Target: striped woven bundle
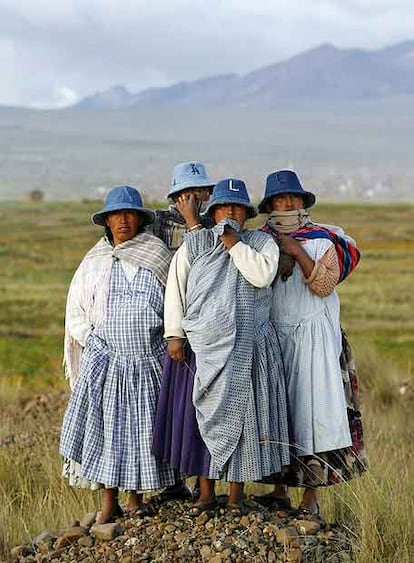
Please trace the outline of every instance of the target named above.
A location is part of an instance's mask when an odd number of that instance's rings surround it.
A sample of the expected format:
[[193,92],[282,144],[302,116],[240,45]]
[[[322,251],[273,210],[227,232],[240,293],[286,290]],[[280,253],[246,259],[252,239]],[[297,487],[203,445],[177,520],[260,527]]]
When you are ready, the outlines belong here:
[[[346,279],[358,265],[361,255],[359,249],[347,238],[339,235],[332,230],[318,225],[310,225],[312,226],[296,230],[288,235],[295,239],[300,240],[323,238],[331,240],[335,247],[337,253],[340,269],[340,277],[338,283],[340,283]],[[268,220],[260,230],[272,235],[277,242],[280,235]]]

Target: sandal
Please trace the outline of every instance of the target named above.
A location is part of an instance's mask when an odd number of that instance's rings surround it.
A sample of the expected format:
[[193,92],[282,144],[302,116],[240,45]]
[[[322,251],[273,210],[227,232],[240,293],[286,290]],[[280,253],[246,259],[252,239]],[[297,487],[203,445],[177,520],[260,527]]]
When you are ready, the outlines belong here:
[[228,502],[227,505],[228,510],[230,511],[233,517],[242,517],[245,512],[244,507],[244,503],[242,502],[236,503],[232,503]]
[[173,500],[188,500],[193,498],[192,492],[189,486],[183,482],[178,485],[173,485],[167,488],[162,492],[154,497],[153,496],[153,500],[161,504],[168,501]]
[[292,509],[291,501],[290,497],[277,497],[270,494],[266,494],[264,495],[251,495],[251,499],[256,502],[267,508],[275,510],[277,509],[290,510]]
[[[117,505],[111,515],[106,521],[105,523],[114,523],[118,518],[122,518],[125,514],[125,512],[123,508],[118,504]],[[95,521],[96,524],[99,524],[101,518],[102,510],[98,510],[96,514]]]
[[146,502],[141,505],[134,513],[141,518],[142,518],[146,516],[153,516],[158,513],[158,509],[150,502]]
[[113,518],[119,518],[124,516],[124,510],[118,503],[112,515]]
[[189,509],[189,513],[188,511],[189,516],[193,517],[197,517],[199,516],[204,512],[210,513],[215,511],[218,507],[218,504],[216,499],[215,499],[211,501],[210,502],[198,504],[193,504]]
[[299,505],[298,510],[298,516],[303,518],[309,516],[314,516],[321,517],[320,507],[318,503],[317,502],[315,506],[312,510],[302,504]]

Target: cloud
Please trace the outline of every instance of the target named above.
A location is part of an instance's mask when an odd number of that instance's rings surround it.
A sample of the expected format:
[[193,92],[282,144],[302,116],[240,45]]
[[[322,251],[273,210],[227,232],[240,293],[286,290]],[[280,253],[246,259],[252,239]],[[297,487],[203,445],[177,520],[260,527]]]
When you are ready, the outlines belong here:
[[410,38],[414,27],[414,16],[410,0],[397,0],[392,4],[387,0],[317,0],[306,2],[295,0],[249,0],[208,0],[159,0],[151,3],[140,0],[63,0],[56,2],[48,0],[0,0],[0,71],[3,77],[0,104],[56,105],[109,87],[114,84],[123,84],[134,93],[144,88],[234,71],[241,73],[278,61],[324,42],[346,47],[376,48]]

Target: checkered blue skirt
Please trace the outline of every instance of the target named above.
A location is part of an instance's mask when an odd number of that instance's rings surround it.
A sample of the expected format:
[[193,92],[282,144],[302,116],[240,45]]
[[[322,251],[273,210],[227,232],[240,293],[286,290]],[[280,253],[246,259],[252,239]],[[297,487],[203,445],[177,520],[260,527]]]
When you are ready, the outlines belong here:
[[95,329],[87,341],[81,362],[79,378],[72,392],[64,419],[61,437],[60,454],[79,463],[81,476],[113,488],[142,491],[158,489],[174,483],[174,474],[172,470],[157,460],[151,452],[153,428],[160,387],[161,374],[165,348],[162,338],[162,322],[163,294],[161,286],[152,273],[141,268],[129,284],[119,262],[115,262],[112,271],[107,317],[103,324]]

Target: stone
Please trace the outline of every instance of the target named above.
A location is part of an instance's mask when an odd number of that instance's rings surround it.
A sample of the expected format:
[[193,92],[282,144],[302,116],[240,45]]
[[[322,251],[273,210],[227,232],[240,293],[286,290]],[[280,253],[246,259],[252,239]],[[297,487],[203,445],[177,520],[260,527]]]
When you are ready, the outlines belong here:
[[62,531],[62,535],[58,537],[54,545],[54,550],[59,550],[72,544],[78,541],[81,537],[85,535],[86,531],[85,528],[79,527],[81,526],[77,526],[72,528],[68,528]]
[[20,557],[26,557],[32,554],[34,554],[35,551],[32,545],[21,545],[15,547],[11,549],[10,554],[11,560],[15,561]]
[[79,525],[84,528],[89,529],[95,522],[97,513],[95,512],[90,512],[85,515],[80,521]]
[[222,559],[220,555],[217,555],[212,558],[208,560],[210,561],[207,563],[222,563]]
[[49,552],[53,548],[53,544],[54,544],[57,538],[56,534],[47,530],[33,538],[33,545],[35,545],[40,552],[44,554]]
[[285,546],[287,545],[298,546],[298,533],[295,527],[287,527],[283,528],[277,530],[276,535],[275,533],[276,541],[280,544]]
[[318,522],[310,520],[303,520],[297,522],[296,527],[297,531],[302,535],[314,535],[321,530],[321,526]]
[[109,541],[122,534],[124,529],[117,523],[107,523],[105,524],[94,524],[90,531],[93,536],[100,540]]
[[131,537],[125,542],[125,546],[128,547],[134,546],[135,545],[139,543],[139,539],[136,537]]
[[94,545],[94,541],[92,537],[88,535],[89,536],[82,536],[82,537],[78,539],[78,545],[88,548],[93,546]]
[[215,523],[214,521],[210,519],[210,520],[206,522],[205,527],[206,529],[211,531],[215,529]]
[[56,540],[58,536],[53,532],[49,531],[44,531],[35,537],[32,541],[33,544],[37,547],[43,546],[43,545],[47,546],[48,549],[51,549],[55,540]]
[[169,551],[173,551],[171,552],[177,551],[179,550],[179,546],[173,541],[171,540],[166,543],[166,549]]
[[210,547],[206,545],[203,545],[200,550],[200,554],[203,559],[203,560],[207,560],[212,557],[212,552]]
[[301,563],[302,557],[302,553],[300,549],[298,548],[294,548],[296,549],[291,549],[287,554],[286,559],[286,563]]
[[242,538],[240,538],[236,540],[235,545],[237,547],[240,549],[247,549],[248,547],[248,543]]
[[245,515],[243,515],[240,519],[240,525],[244,527],[248,527],[249,523],[249,520],[247,516]]
[[188,532],[181,532],[177,534],[176,533],[175,540],[178,545],[182,546],[186,541],[187,540],[189,535]]
[[71,538],[75,538],[77,539],[86,533],[88,533],[86,529],[78,525],[79,526],[70,527],[62,530],[61,532],[61,536],[64,537]]
[[206,523],[209,519],[209,516],[207,512],[202,512],[195,520],[196,524],[198,525],[202,525]]
[[278,532],[279,528],[276,524],[270,523],[266,525],[265,525],[263,529],[263,533],[272,536],[276,536],[277,532]]
[[169,524],[165,526],[164,530],[168,533],[172,533],[176,531],[176,526],[172,524]]
[[300,538],[300,545],[305,549],[310,549],[315,548],[318,544],[318,538],[315,536],[305,536]]

